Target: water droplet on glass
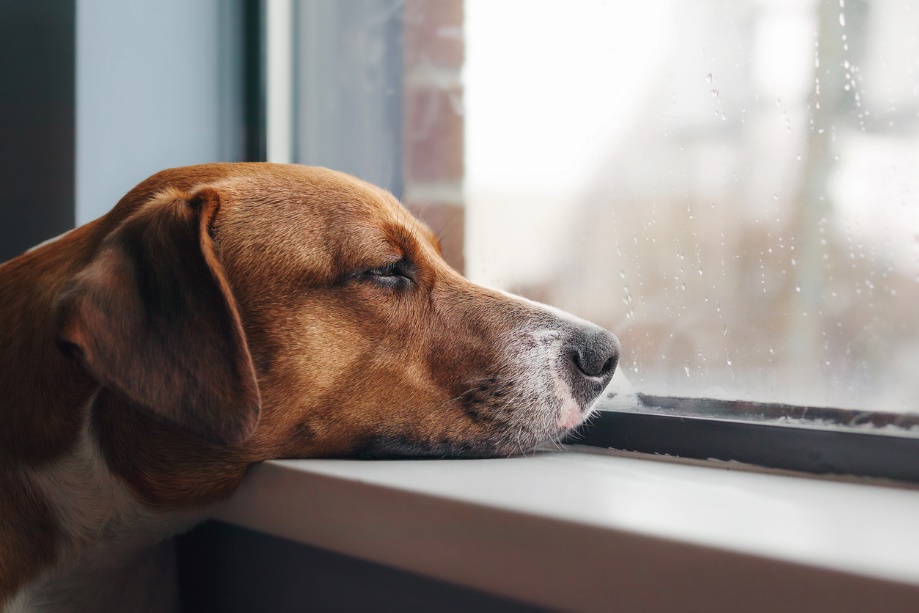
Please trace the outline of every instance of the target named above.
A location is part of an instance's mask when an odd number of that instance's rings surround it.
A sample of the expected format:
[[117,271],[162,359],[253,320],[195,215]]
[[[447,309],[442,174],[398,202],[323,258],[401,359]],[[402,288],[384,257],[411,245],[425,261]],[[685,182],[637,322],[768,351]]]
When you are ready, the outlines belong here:
[[840,25],[844,27],[845,25],[845,17],[843,13],[840,13],[839,16],[839,21]]
[[722,111],[721,116],[722,121],[724,121],[726,120],[726,116],[724,112],[723,113]]
[[797,161],[801,161],[801,155],[796,155],[796,159]]
[[689,367],[684,365],[684,370],[686,374],[687,378],[688,377],[690,376],[690,372]]
[[712,73],[708,73],[705,78],[706,82],[710,84],[713,82],[713,77]]
[[620,270],[620,274],[619,272],[620,278],[625,279],[626,277],[625,271],[624,270]]
[[731,359],[727,359],[726,362],[728,366],[732,366],[732,361]]
[[801,287],[798,285],[795,286],[795,291],[798,292],[802,291],[801,290]]
[[[844,68],[848,70],[850,68],[850,64],[848,60],[845,60],[844,63]],[[847,79],[849,76],[850,75],[847,75]]]
[[711,96],[714,98],[718,98],[720,94],[721,93],[717,90],[713,89],[710,92]]

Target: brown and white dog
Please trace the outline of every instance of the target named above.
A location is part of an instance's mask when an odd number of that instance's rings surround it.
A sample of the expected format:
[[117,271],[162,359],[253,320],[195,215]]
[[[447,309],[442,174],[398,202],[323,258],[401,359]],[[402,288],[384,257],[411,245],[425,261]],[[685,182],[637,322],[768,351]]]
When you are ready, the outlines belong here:
[[147,569],[143,551],[203,518],[209,506],[231,495],[250,464],[273,458],[342,457],[478,457],[514,454],[559,437],[583,421],[616,368],[619,346],[614,335],[562,312],[468,282],[441,259],[437,239],[386,191],[329,169],[273,164],[216,164],[164,170],[137,186],[108,214],[0,266],[0,610],[97,610],[135,607],[125,595]]

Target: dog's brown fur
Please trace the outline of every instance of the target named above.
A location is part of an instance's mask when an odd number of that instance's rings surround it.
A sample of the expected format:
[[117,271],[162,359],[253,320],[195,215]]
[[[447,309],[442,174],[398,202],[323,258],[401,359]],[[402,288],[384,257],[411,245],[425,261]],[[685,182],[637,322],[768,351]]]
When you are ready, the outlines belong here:
[[[61,529],[49,504],[29,481],[29,473],[66,456],[89,427],[109,467],[145,505],[166,511],[203,508],[230,495],[250,464],[272,458],[387,455],[480,456],[517,452],[563,432],[525,427],[509,396],[522,385],[500,341],[523,323],[553,315],[465,280],[441,259],[437,239],[382,189],[325,169],[263,164],[216,164],[163,171],[135,187],[109,214],[0,267],[0,516],[0,605],[57,560]],[[378,274],[397,261],[409,281]],[[601,388],[580,394],[587,405]]]

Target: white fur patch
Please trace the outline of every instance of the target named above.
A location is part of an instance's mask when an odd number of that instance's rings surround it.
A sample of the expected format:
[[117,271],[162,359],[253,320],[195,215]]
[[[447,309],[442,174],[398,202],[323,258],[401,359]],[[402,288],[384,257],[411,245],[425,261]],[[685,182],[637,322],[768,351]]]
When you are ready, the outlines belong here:
[[[524,432],[534,433],[542,440],[552,440],[583,422],[592,413],[592,407],[581,407],[572,392],[566,372],[568,357],[563,353],[564,329],[570,327],[592,327],[590,323],[562,310],[502,291],[502,295],[525,304],[530,311],[541,311],[551,316],[555,324],[548,327],[522,327],[512,331],[504,341],[506,361],[519,366],[514,402],[529,409],[519,411],[514,421],[515,434],[509,443],[518,444],[522,451],[531,441],[526,440]],[[533,318],[534,323],[542,318]]]
[[[45,496],[56,512],[63,532],[56,565],[19,593],[10,604],[9,611],[116,610],[159,610],[153,603],[145,603],[143,599],[156,596],[146,592],[164,572],[163,567],[172,563],[169,554],[150,548],[155,544],[189,527],[201,519],[204,513],[163,513],[149,508],[136,498],[124,482],[110,472],[97,443],[86,427],[72,452],[47,466],[26,474],[34,487]],[[170,584],[159,586],[156,591],[166,598],[175,597],[169,590],[175,586]],[[138,574],[146,575],[146,580],[139,579]]]

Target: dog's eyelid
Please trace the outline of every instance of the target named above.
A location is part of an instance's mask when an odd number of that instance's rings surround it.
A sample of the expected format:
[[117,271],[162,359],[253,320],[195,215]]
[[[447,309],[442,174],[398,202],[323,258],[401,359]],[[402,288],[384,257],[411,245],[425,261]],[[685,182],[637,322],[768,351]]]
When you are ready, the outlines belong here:
[[368,268],[359,273],[363,275],[370,276],[385,277],[398,276],[399,271],[398,268],[398,263],[392,263],[387,265],[376,267]]
[[357,267],[356,274],[376,274],[380,275],[393,274],[399,274],[403,272],[410,272],[414,267],[406,257],[401,254],[394,254],[389,258],[383,259]]
[[389,276],[397,276],[411,278],[414,270],[413,266],[405,260],[403,259],[383,266],[368,270],[368,273],[373,275],[386,277]]
[[389,288],[405,287],[415,282],[414,273],[414,267],[405,258],[401,258],[382,265],[363,267],[354,274],[352,278],[369,282]]

